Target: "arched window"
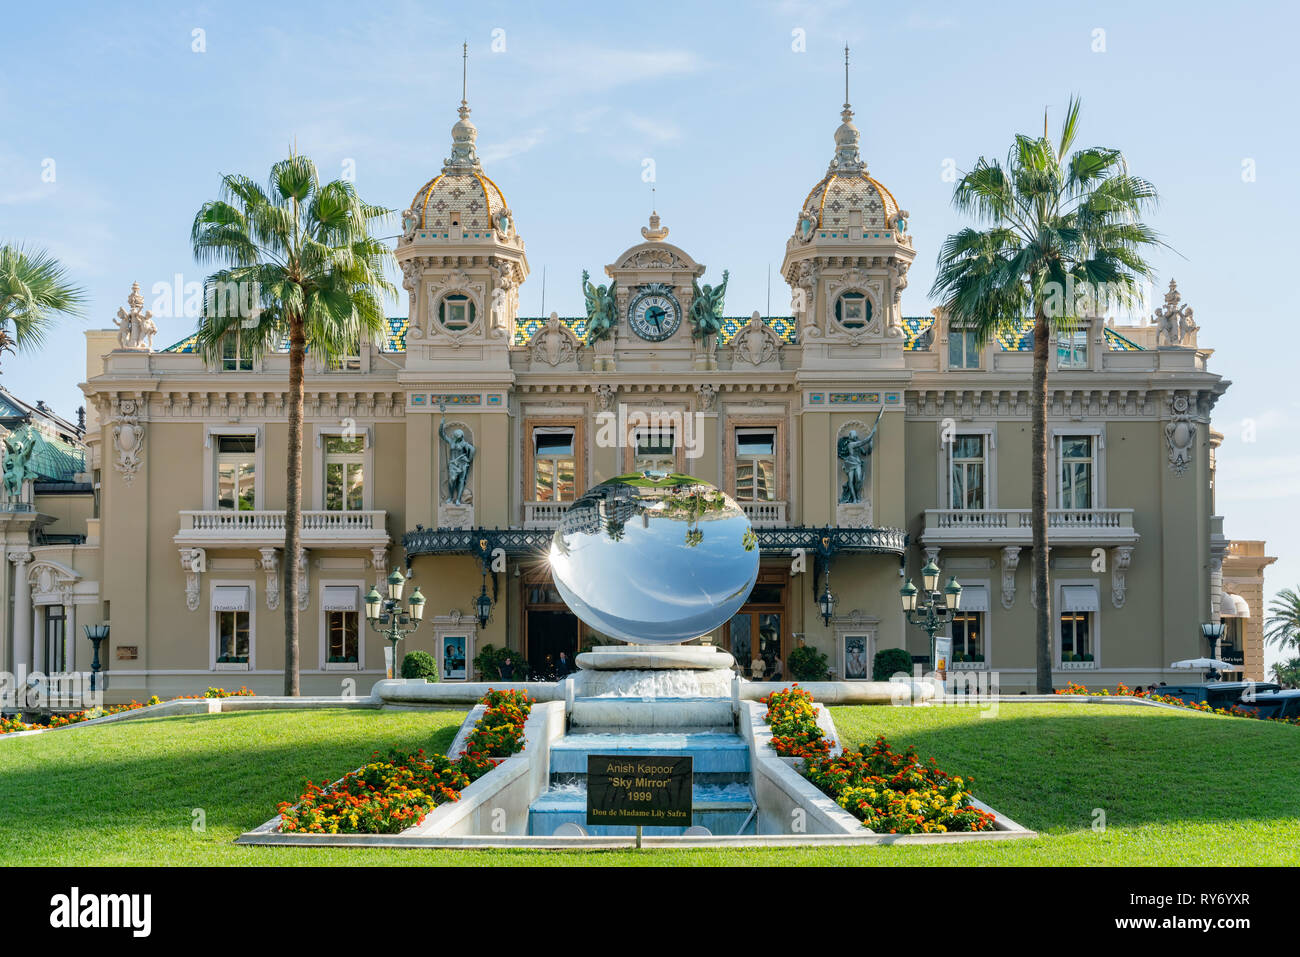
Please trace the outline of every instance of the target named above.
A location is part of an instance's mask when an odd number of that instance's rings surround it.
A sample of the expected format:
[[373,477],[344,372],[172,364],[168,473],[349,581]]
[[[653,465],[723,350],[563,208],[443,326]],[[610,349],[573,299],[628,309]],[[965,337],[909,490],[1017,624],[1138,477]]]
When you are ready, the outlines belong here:
[[860,329],[866,327],[871,320],[872,312],[872,303],[862,292],[844,292],[837,300],[835,306],[835,318],[842,327],[849,329]]
[[475,306],[468,296],[458,293],[453,293],[445,296],[439,304],[438,313],[439,324],[449,332],[461,332],[473,325],[475,318]]

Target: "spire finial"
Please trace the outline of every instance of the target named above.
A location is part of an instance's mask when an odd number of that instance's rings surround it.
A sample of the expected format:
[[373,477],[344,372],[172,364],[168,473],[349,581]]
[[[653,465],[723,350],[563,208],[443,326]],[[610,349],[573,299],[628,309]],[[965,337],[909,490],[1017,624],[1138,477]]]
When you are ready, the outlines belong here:
[[468,115],[469,111],[467,104],[467,69],[468,47],[467,41],[463,42],[462,71],[462,98],[459,113],[462,118]]
[[849,47],[846,42],[845,49],[845,109],[849,109],[850,105],[849,90]]

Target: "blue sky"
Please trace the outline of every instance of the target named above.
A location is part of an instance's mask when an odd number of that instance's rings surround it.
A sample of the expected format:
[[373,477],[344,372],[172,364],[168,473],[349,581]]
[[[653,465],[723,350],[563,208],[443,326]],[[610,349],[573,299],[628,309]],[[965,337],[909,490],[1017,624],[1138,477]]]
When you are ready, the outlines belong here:
[[[105,328],[136,280],[152,306],[154,283],[202,280],[187,246],[194,211],[216,193],[221,172],[264,173],[294,142],[331,177],[353,168],[361,196],[399,211],[442,164],[460,96],[460,42],[470,43],[469,97],[487,170],[506,194],[527,245],[532,275],[520,293],[523,312],[540,315],[544,267],[547,311],[580,312],[580,270],[595,274],[638,237],[651,203],[642,162],[654,160],[659,210],[677,242],[717,275],[729,268],[728,312],[766,310],[768,266],[775,272],[802,200],[829,160],[843,92],[842,45],[853,47],[852,97],[869,167],[908,211],[918,254],[903,301],[905,314],[925,314],[938,245],[961,224],[950,206],[945,160],[967,169],[980,154],[1003,155],[1014,132],[1040,130],[1045,106],[1055,128],[1070,93],[1084,98],[1081,143],[1118,146],[1163,195],[1152,222],[1171,246],[1155,254],[1162,289],[1172,274],[1196,312],[1201,344],[1215,349],[1211,367],[1235,382],[1214,413],[1226,437],[1220,457],[1219,509],[1233,538],[1267,538],[1280,561],[1267,573],[1270,591],[1300,581],[1300,449],[1292,438],[1297,411],[1288,294],[1296,257],[1288,226],[1300,210],[1292,95],[1300,86],[1294,46],[1298,15],[1284,3],[1000,4],[984,19],[968,4],[805,2],[725,4],[313,3],[23,5],[8,12],[0,90],[0,237],[40,244],[62,259],[91,294],[88,321],[66,325],[43,353],[0,360],[5,387],[72,417],[84,376],[82,328]],[[192,321],[159,315],[160,345],[183,338]],[[789,291],[774,277],[772,311],[785,312]]]

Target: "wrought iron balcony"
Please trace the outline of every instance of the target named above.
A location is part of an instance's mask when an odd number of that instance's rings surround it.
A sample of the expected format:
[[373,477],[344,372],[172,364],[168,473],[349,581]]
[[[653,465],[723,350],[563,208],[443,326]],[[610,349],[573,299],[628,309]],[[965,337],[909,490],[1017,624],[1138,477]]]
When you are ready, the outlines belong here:
[[[922,543],[929,545],[1030,545],[1032,541],[1031,509],[926,509]],[[1134,509],[1129,508],[1103,508],[1099,509],[1052,509],[1048,511],[1048,543],[1092,545],[1131,544],[1140,538],[1133,528]]]
[[[283,546],[285,534],[285,512],[281,510],[186,510],[180,512],[180,529],[174,540],[180,546]],[[302,513],[302,546],[308,548],[349,546],[372,547],[388,544],[389,539],[386,529],[386,512],[382,510],[356,511],[309,510]]]

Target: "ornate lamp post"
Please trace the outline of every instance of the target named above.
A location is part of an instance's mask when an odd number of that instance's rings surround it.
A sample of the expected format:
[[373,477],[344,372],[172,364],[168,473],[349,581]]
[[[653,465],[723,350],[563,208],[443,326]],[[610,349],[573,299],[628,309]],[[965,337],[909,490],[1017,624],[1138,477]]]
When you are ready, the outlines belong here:
[[373,629],[392,644],[393,678],[399,677],[400,663],[397,656],[397,644],[406,636],[416,631],[423,617],[425,599],[417,586],[408,600],[407,611],[400,608],[405,579],[401,571],[395,569],[387,580],[387,599],[382,596],[374,586],[365,598],[366,616]]
[[475,599],[475,612],[480,628],[485,628],[489,620],[493,606],[493,599],[488,595],[486,587],[486,579],[485,575],[479,596]]
[[925,597],[918,603],[918,589],[908,580],[900,590],[901,603],[907,622],[920,627],[928,634],[930,665],[934,667],[935,634],[944,627],[950,616],[959,609],[962,588],[953,575],[941,593],[938,589],[940,570],[936,563],[931,559],[922,570],[922,575]]
[[93,693],[97,687],[97,675],[102,669],[100,657],[101,644],[109,637],[110,628],[109,624],[98,624],[96,625],[85,625],[84,630],[87,638],[92,642],[94,651],[91,669],[91,680],[90,689]]
[[[1209,641],[1210,653],[1209,657],[1218,660],[1220,643],[1227,627],[1221,621],[1217,622],[1205,622],[1201,626],[1202,635]],[[1208,674],[1208,679],[1212,681],[1220,677],[1218,670],[1211,669]]]

